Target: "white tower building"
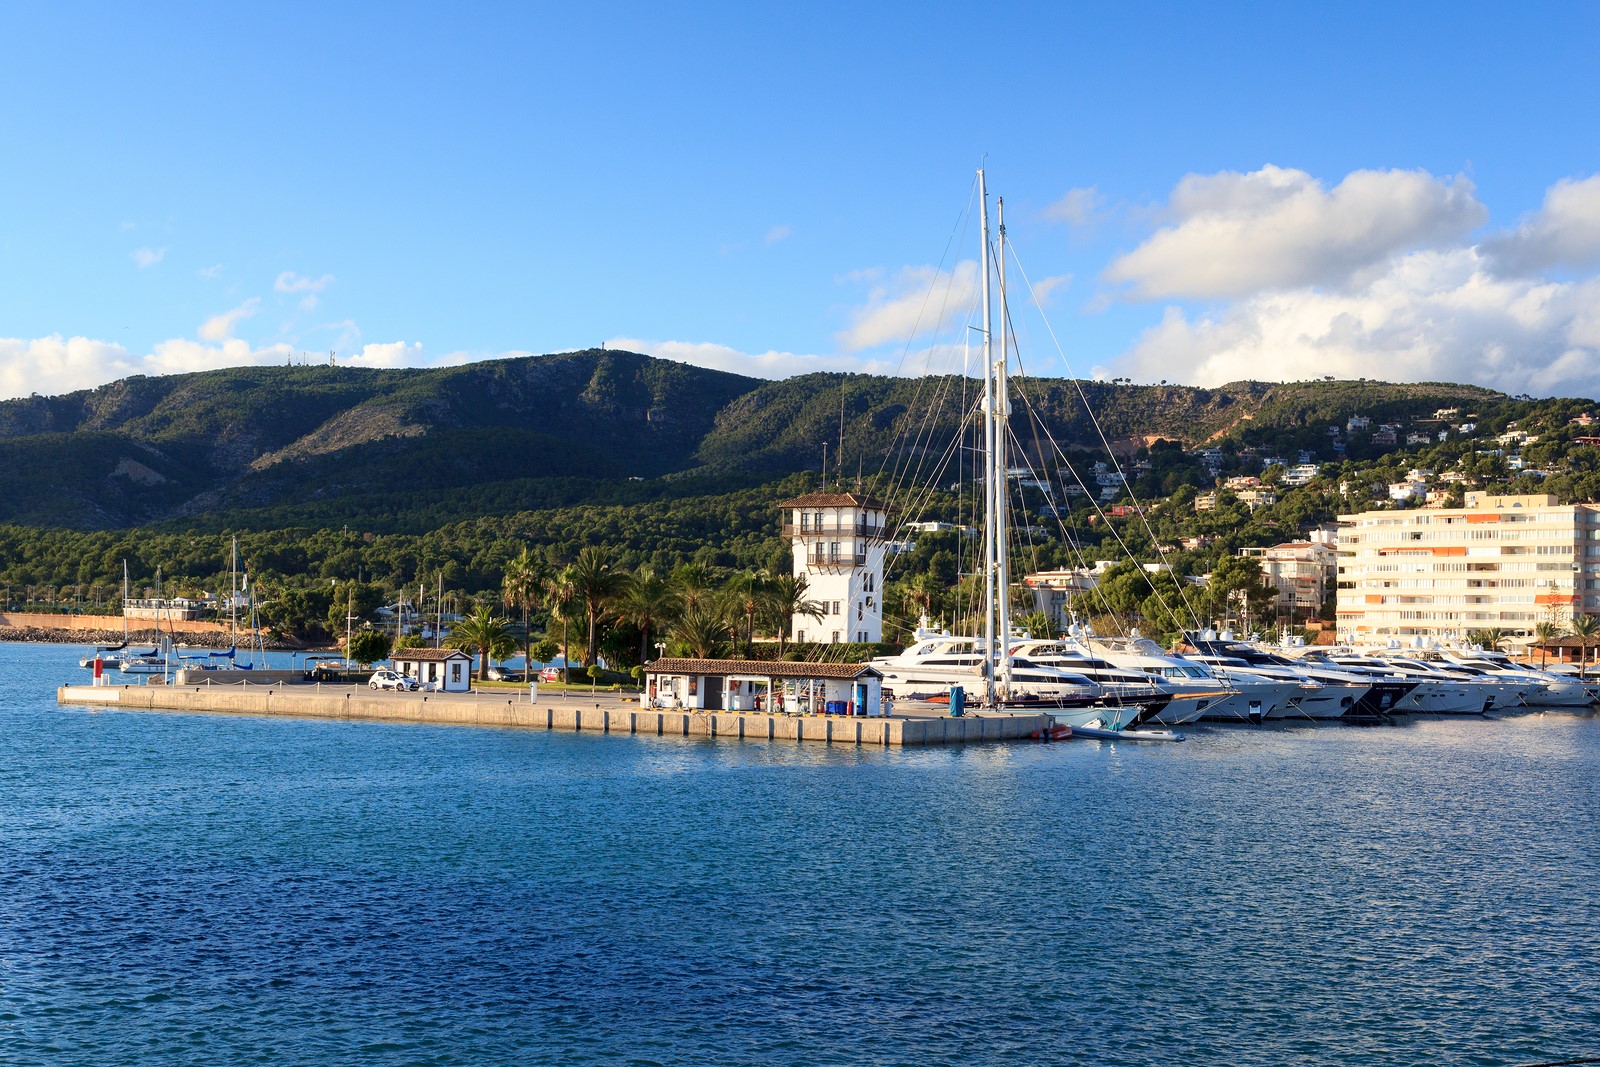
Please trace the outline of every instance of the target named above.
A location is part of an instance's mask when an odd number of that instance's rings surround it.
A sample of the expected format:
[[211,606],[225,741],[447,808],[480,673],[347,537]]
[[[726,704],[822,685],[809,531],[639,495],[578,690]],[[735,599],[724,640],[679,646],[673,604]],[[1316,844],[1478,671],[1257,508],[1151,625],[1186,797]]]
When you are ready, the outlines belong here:
[[784,510],[783,534],[791,540],[794,575],[806,577],[808,598],[820,603],[826,613],[821,621],[809,616],[795,616],[790,623],[793,640],[829,643],[882,641],[882,584],[886,546],[886,509],[883,504],[855,493],[821,492],[804,495],[778,505]]

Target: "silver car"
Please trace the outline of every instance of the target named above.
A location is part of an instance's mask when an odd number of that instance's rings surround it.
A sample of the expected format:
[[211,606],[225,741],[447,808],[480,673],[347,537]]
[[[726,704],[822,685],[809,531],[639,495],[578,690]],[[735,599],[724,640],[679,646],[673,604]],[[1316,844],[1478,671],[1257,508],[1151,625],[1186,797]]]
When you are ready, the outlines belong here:
[[369,687],[374,690],[416,691],[421,687],[415,679],[389,669],[383,669],[374,673],[369,681]]

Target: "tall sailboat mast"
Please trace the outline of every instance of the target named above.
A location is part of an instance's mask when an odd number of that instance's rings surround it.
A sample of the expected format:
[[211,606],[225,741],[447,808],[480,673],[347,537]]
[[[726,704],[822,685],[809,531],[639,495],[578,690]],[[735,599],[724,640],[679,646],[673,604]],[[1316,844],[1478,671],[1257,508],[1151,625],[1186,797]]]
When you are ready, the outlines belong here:
[[238,581],[238,563],[237,536],[232,538],[231,582],[230,609],[230,640],[236,649],[237,641],[237,599],[239,594]]
[[1003,696],[1011,695],[1011,660],[1009,649],[1011,632],[1009,602],[1009,566],[1007,521],[1008,485],[1007,452],[1010,408],[1008,393],[1008,319],[1005,272],[1006,233],[1002,197],[997,200],[998,243],[996,253],[998,276],[999,330],[998,359],[993,373],[995,404],[992,418],[994,442],[992,462],[995,470],[993,502],[995,539],[996,627],[999,641],[998,661],[1000,690]]
[[983,394],[985,457],[983,482],[984,494],[984,642],[986,665],[984,672],[986,701],[992,705],[995,695],[994,651],[997,647],[995,630],[996,582],[995,553],[997,518],[993,504],[996,493],[994,486],[995,422],[994,418],[995,402],[991,341],[991,305],[989,257],[990,238],[985,171],[978,169],[981,227],[982,322],[984,383]]

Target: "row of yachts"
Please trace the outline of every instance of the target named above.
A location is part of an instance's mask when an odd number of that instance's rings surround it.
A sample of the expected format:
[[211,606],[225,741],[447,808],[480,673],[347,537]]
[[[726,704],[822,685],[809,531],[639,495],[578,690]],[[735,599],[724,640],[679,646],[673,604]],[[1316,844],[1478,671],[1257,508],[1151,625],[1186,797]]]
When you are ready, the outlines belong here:
[[1168,652],[1146,637],[1098,637],[1076,630],[1060,639],[1013,638],[1007,645],[1008,665],[988,653],[984,639],[918,629],[915,641],[901,654],[873,660],[886,694],[898,701],[944,701],[955,686],[975,695],[987,692],[991,674],[998,684],[995,710],[1044,711],[1075,729],[1119,731],[1138,726],[1173,726],[1202,721],[1257,723],[1270,720],[1367,721],[1405,715],[1479,715],[1518,707],[1581,708],[1600,702],[1600,681],[1520,663],[1502,652],[1471,647],[1406,648],[1309,646],[1297,641],[1271,645],[1208,631],[1187,635],[1183,654]]

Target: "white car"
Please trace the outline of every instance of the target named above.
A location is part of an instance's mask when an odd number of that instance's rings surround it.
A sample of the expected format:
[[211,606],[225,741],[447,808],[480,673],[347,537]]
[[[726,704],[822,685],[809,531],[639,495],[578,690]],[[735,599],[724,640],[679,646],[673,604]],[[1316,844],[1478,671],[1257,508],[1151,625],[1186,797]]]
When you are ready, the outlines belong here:
[[420,688],[419,683],[414,679],[389,669],[384,669],[374,673],[369,682],[369,688],[376,690],[416,691]]

